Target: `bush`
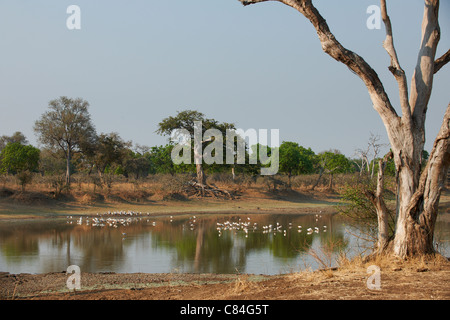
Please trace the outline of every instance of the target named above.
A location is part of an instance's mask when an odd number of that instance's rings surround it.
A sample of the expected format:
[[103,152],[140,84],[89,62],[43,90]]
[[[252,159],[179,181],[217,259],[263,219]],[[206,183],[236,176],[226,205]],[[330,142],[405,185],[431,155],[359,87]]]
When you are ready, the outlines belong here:
[[[370,179],[367,177],[360,178],[358,174],[344,184],[340,191],[341,201],[338,207],[339,213],[348,218],[351,224],[363,234],[366,235],[366,240],[372,240],[376,243],[378,228],[378,221],[376,209],[375,207],[366,194],[369,191],[374,193],[376,189],[376,178]],[[395,223],[394,218],[394,208],[389,203],[393,198],[393,194],[391,190],[385,188],[384,196],[384,200],[388,208],[389,222],[393,233]],[[391,186],[392,181],[388,180],[384,185]]]

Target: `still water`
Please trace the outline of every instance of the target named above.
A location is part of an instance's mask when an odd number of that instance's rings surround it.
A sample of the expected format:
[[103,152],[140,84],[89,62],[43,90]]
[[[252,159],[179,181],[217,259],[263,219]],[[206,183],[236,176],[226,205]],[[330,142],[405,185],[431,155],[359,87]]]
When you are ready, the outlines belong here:
[[[79,265],[82,272],[152,273],[228,273],[279,274],[335,265],[340,254],[344,253],[348,257],[363,253],[368,243],[357,236],[358,230],[348,224],[337,215],[260,214],[238,215],[186,215],[180,216],[114,215],[88,217],[71,216],[55,219],[17,220],[0,221],[0,270],[12,273],[34,273],[61,272],[71,265]],[[436,240],[442,253],[449,255],[450,223],[438,221],[436,228]]]

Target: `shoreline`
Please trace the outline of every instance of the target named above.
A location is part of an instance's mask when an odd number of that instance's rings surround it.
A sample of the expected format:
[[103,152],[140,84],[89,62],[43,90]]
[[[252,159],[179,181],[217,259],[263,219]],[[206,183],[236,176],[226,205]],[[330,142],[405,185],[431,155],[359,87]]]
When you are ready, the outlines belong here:
[[277,195],[270,197],[264,194],[259,194],[255,196],[244,196],[234,200],[226,200],[206,198],[202,199],[172,200],[151,200],[139,202],[130,202],[98,201],[91,204],[85,204],[75,201],[54,200],[49,203],[28,203],[16,200],[0,198],[0,220],[11,219],[27,219],[64,216],[68,214],[78,216],[94,215],[111,211],[129,211],[149,213],[153,216],[176,215],[195,213],[199,214],[204,213],[225,214],[234,213],[245,214],[278,213],[313,214],[318,212],[329,213],[336,213],[339,202],[336,195],[317,192],[312,195],[299,193],[287,196]]
[[[167,199],[156,196],[140,198],[134,201],[105,196],[86,202],[83,193],[79,194],[75,193],[65,195],[59,199],[51,198],[46,192],[33,191],[22,193],[13,193],[8,196],[0,194],[0,220],[11,219],[31,219],[72,215],[81,216],[94,215],[111,211],[120,211],[149,212],[152,216],[177,215],[196,213],[214,213],[221,214],[238,213],[243,214],[276,213],[314,214],[319,212],[328,213],[336,213],[338,206],[343,204],[338,193],[325,190],[318,190],[314,191],[301,189],[295,189],[273,192],[258,188],[250,188],[239,194],[236,199],[220,199],[208,197],[202,198]],[[450,190],[446,189],[442,192],[439,207],[439,216],[448,216],[444,213],[450,213]]]

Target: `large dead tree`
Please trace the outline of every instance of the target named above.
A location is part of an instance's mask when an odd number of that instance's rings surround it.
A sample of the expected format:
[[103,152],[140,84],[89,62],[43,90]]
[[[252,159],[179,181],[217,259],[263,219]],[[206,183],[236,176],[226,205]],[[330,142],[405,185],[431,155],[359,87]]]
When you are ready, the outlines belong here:
[[391,63],[388,68],[397,81],[400,99],[401,115],[397,114],[376,72],[361,56],[343,47],[330,30],[326,21],[314,6],[311,0],[239,0],[244,6],[269,1],[277,1],[296,9],[310,21],[316,30],[323,50],[334,59],[344,64],[362,80],[366,86],[374,108],[382,119],[387,132],[397,172],[397,217],[394,237],[386,247],[388,251],[404,258],[413,254],[434,253],[433,240],[434,228],[437,215],[439,200],[445,177],[450,161],[450,103],[447,107],[442,125],[433,146],[426,168],[421,172],[422,153],[425,141],[425,121],[428,103],[431,95],[434,75],[450,60],[450,49],[441,57],[436,60],[436,52],[440,37],[440,31],[438,19],[439,0],[425,0],[422,28],[422,37],[415,70],[412,78],[409,92],[406,75],[399,62],[394,44],[391,22],[387,13],[386,0],[381,0],[381,13],[386,31],[386,38],[383,45],[389,55]]

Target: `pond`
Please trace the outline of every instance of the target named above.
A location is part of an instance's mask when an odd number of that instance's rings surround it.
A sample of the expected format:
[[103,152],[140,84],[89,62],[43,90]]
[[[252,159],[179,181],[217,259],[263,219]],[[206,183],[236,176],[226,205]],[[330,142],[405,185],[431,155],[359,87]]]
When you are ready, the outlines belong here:
[[[243,273],[272,275],[334,266],[339,255],[344,253],[348,257],[363,253],[368,243],[357,235],[358,231],[339,216],[331,214],[304,215],[296,214],[247,214],[225,215],[209,214],[166,216],[155,216],[145,213],[122,212],[99,214],[91,217],[81,216],[69,216],[62,218],[0,221],[0,270],[12,273],[36,273],[59,272],[66,270],[69,265],[78,265],[82,272],[153,273]],[[438,221],[436,228],[436,240],[442,253],[449,255],[450,223]]]

